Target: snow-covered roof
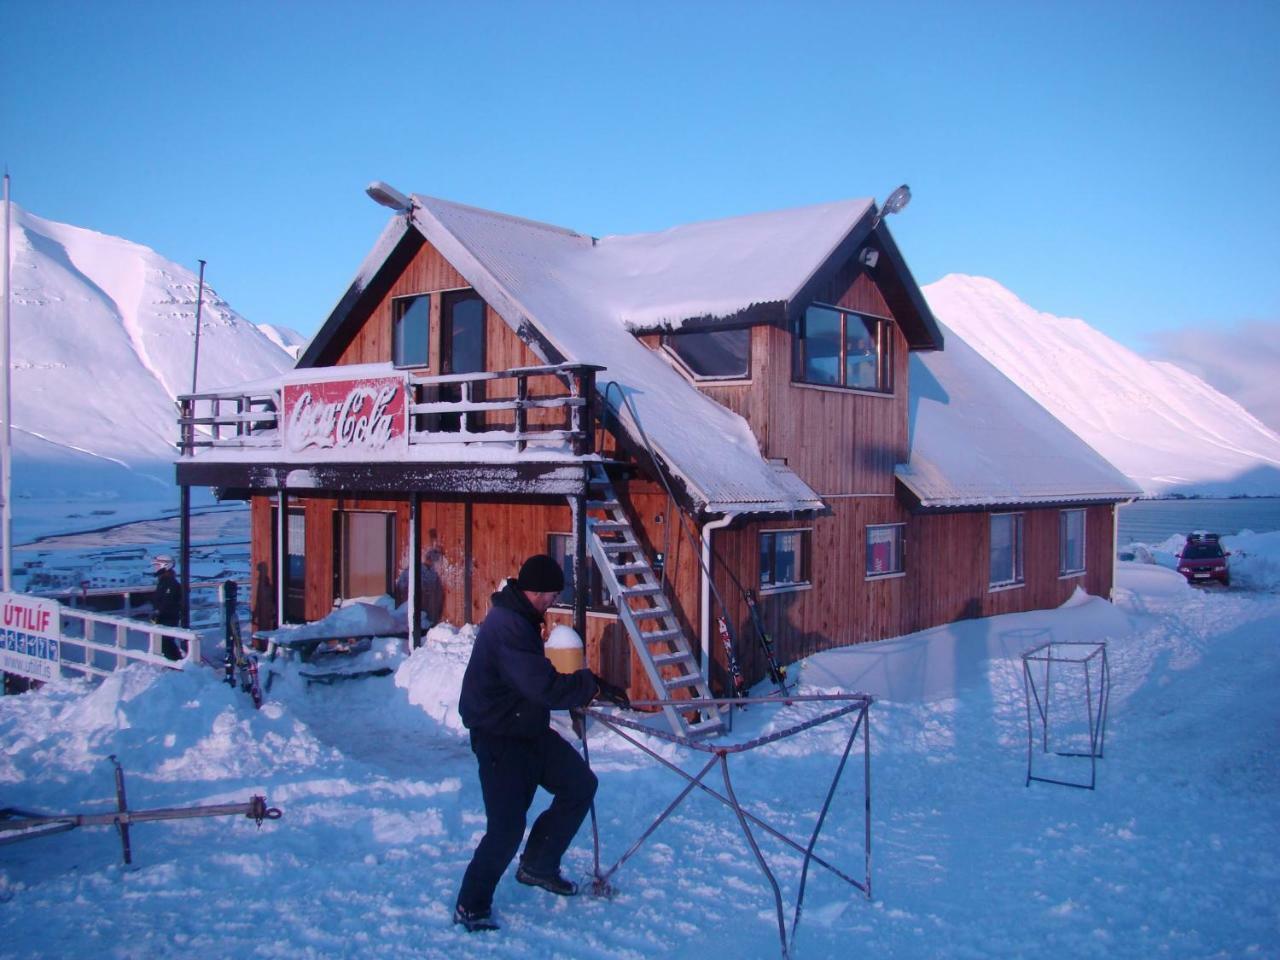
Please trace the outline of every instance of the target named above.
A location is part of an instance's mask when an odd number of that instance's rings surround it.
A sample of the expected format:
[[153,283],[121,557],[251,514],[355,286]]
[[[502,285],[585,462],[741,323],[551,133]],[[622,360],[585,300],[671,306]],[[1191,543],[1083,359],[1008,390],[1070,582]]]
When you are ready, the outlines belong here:
[[565,229],[432,198],[415,195],[412,223],[510,324],[530,340],[545,342],[565,360],[604,365],[598,386],[634,437],[646,437],[667,469],[683,482],[691,499],[709,513],[821,510],[822,500],[790,470],[766,462],[746,421],[697,390],[661,356],[638,341],[628,326],[677,325],[685,319],[732,316],[760,302],[785,302],[824,264],[834,248],[871,207],[871,201],[861,200],[692,225],[658,233],[596,240]]
[[926,507],[941,508],[1132,499],[1142,491],[1091,447],[1001,373],[958,336],[944,327],[948,347],[943,351],[912,354],[910,361],[910,462],[897,467],[896,476]]

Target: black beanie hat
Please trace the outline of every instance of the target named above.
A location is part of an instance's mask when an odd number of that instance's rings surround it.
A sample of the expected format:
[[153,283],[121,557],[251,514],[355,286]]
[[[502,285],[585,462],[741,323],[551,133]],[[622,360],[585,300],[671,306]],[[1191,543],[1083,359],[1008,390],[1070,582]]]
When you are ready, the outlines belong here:
[[516,579],[517,588],[530,592],[553,592],[558,593],[564,588],[565,580],[561,567],[551,556],[540,554],[529,557],[523,564]]

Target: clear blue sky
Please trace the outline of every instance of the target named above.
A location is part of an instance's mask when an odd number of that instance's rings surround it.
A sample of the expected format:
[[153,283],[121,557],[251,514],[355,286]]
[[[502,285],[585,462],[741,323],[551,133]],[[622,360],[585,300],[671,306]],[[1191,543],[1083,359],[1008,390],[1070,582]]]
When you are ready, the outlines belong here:
[[1084,319],[1134,347],[1155,331],[1280,320],[1280,2],[743,3],[711,2],[165,3],[8,0],[1,9],[0,158],[12,172],[14,200],[41,216],[127,237],[191,267],[206,258],[209,282],[245,317],[313,333],[345,289],[389,214],[363,195],[369,180],[601,234],[652,230],[687,222],[851,197],[883,197],[900,182],[910,183],[915,200],[890,226],[922,285],[952,271],[991,276],[1041,310]]

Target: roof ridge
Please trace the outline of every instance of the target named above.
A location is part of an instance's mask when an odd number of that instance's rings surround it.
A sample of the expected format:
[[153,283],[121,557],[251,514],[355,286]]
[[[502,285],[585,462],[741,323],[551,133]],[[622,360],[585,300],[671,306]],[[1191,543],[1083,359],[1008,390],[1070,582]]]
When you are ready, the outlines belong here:
[[587,240],[592,240],[590,236],[562,226],[463,203],[426,195],[414,193],[410,196],[415,202],[427,201],[460,210],[487,215],[499,219]]
[[858,197],[839,200],[824,201],[796,206],[784,207],[680,223],[659,229],[630,233],[607,234],[600,237],[600,241],[631,239],[657,235],[683,229],[725,223],[775,215],[792,214],[796,212],[840,205],[849,205],[862,204],[868,206],[875,204],[874,198],[866,197]]

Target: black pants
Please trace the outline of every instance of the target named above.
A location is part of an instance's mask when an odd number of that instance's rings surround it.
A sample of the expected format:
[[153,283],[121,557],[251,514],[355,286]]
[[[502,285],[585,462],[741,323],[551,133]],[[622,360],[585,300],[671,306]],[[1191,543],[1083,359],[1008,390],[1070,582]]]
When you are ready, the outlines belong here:
[[[182,659],[185,655],[183,648],[176,637],[166,635],[162,637],[162,653],[169,661],[177,661]],[[156,621],[160,626],[178,626],[178,618],[165,617]]]
[[535,820],[520,861],[529,871],[542,875],[557,874],[562,857],[589,810],[597,788],[597,779],[578,752],[550,728],[533,740],[499,736],[472,730],[470,743],[477,758],[487,821],[486,830],[464,875],[457,903],[468,910],[482,912],[490,910],[495,887],[516,853],[524,833],[527,813],[539,785],[553,795],[552,804]]

